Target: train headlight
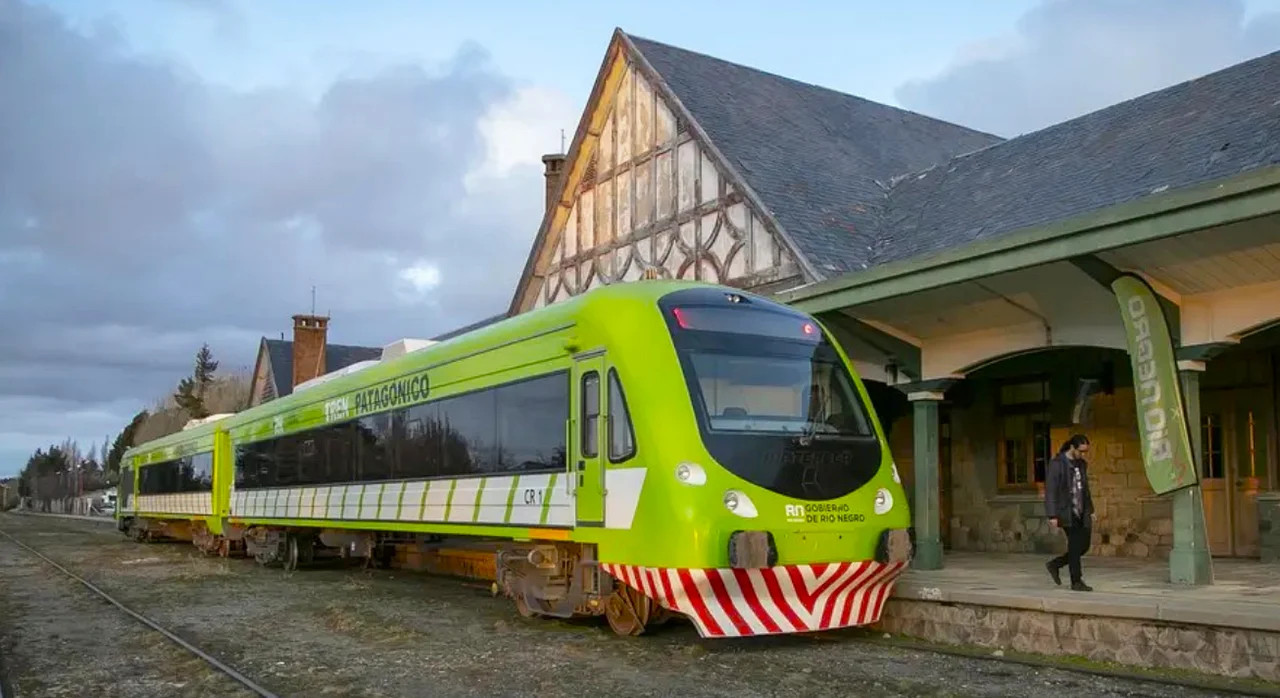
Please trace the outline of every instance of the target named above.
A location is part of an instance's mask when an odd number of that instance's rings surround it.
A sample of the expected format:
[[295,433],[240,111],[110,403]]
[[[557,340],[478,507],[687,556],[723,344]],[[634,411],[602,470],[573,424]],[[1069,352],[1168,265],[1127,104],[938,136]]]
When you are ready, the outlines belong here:
[[723,501],[726,508],[731,512],[739,516],[746,518],[755,518],[758,514],[754,504],[746,494],[737,490],[730,490],[725,493]]
[[887,513],[893,506],[893,500],[892,496],[888,490],[881,488],[876,493],[874,504],[874,510],[876,514],[881,515]]
[[706,472],[701,466],[694,463],[686,462],[682,462],[675,468],[675,475],[678,481],[684,484],[699,486],[705,484],[706,480]]

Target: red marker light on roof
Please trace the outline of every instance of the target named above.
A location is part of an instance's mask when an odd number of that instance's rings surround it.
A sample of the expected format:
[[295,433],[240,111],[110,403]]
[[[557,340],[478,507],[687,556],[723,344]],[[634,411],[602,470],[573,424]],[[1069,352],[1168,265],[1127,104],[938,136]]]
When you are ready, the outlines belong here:
[[814,325],[810,323],[805,323],[803,326],[803,333],[806,335],[812,335],[816,334],[816,329]]
[[680,308],[674,308],[672,312],[678,324],[681,329],[689,329],[689,325]]

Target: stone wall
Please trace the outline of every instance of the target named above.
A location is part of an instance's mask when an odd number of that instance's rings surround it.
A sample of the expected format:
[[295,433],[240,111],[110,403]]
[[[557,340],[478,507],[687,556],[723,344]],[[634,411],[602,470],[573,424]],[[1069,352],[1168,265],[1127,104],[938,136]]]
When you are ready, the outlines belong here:
[[1267,492],[1259,495],[1257,499],[1258,513],[1259,545],[1261,561],[1265,563],[1280,562],[1280,492]]
[[[1051,433],[1055,448],[1077,430],[1090,437],[1089,476],[1097,516],[1090,555],[1166,559],[1172,546],[1171,501],[1154,496],[1146,479],[1138,437],[1132,388],[1122,387],[1109,394],[1096,394],[1091,399],[1092,414],[1087,425],[1054,427]],[[952,408],[951,502],[942,504],[949,518],[943,528],[950,549],[976,551],[1054,553],[1065,552],[1065,535],[1049,526],[1044,510],[1042,493],[1001,493],[997,486],[997,424],[992,404],[980,397],[961,408]],[[908,499],[914,504],[911,417],[896,420],[889,437],[891,449],[908,490]]]
[[1280,680],[1280,633],[1223,627],[1206,628],[1136,619],[1051,613],[1045,611],[999,608],[968,604],[946,604],[893,598],[886,604],[881,621],[874,627],[879,630],[940,643],[974,645],[1037,654],[1078,656],[1093,660],[1156,668],[1188,669],[1232,677]]
[[895,420],[891,425],[882,425],[888,432],[887,439],[889,443],[890,451],[901,478],[909,506],[914,506],[915,493],[914,488],[913,417],[909,414]]

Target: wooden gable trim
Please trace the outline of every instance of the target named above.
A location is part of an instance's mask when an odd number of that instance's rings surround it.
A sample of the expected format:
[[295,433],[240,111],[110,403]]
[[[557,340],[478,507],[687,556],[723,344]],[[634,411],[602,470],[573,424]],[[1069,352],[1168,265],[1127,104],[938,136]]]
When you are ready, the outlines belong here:
[[[271,392],[274,396],[273,372],[270,360],[270,354],[267,348],[266,339],[262,338],[260,342],[259,350],[251,376],[250,397],[250,406],[254,406],[265,402],[262,398],[267,388],[271,388]],[[265,363],[265,371],[261,371]],[[262,379],[258,379],[261,373]]]
[[600,67],[591,93],[566,157],[568,167],[559,185],[554,204],[546,211],[534,240],[507,314],[511,316],[532,308],[536,298],[529,292],[535,281],[545,281],[544,271],[554,251],[551,238],[552,232],[562,228],[574,203],[576,195],[592,164],[592,157],[626,68],[630,65],[652,85],[656,95],[661,95],[679,122],[685,124],[693,140],[707,153],[729,183],[744,196],[747,204],[797,263],[809,283],[826,278],[812,264],[738,171],[720,150],[663,78],[622,30],[616,28]]
[[250,396],[250,406],[259,404],[258,397],[261,391],[259,383],[260,370],[266,351],[265,338],[260,339],[259,349],[251,376]]
[[574,195],[583,179],[607,117],[606,96],[611,100],[625,72],[626,59],[623,53],[626,48],[622,41],[623,34],[620,28],[615,29],[566,157],[568,166],[559,184],[554,204],[546,210],[530,250],[525,266],[508,310],[508,316],[518,314],[532,305],[529,289],[534,280],[544,281],[542,270],[553,251],[546,243],[551,231],[563,225],[573,205]]
[[808,282],[820,281],[826,278],[805,256],[792,238],[764,204],[762,200],[737,169],[726,157],[664,79],[627,35],[619,30],[618,34],[627,48],[631,59],[639,71],[666,100],[679,120],[686,122],[695,141],[706,150],[715,164],[743,195],[768,228],[786,247],[807,277]]

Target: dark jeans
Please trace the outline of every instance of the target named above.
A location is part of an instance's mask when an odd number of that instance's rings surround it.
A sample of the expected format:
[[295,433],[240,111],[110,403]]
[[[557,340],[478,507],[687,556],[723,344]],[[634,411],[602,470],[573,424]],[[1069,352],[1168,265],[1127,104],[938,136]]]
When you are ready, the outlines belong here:
[[1070,526],[1064,526],[1063,530],[1067,537],[1068,549],[1066,553],[1053,559],[1050,563],[1056,568],[1069,566],[1070,578],[1072,583],[1082,582],[1081,557],[1089,550],[1091,543],[1091,529],[1086,522],[1077,519],[1072,521]]

